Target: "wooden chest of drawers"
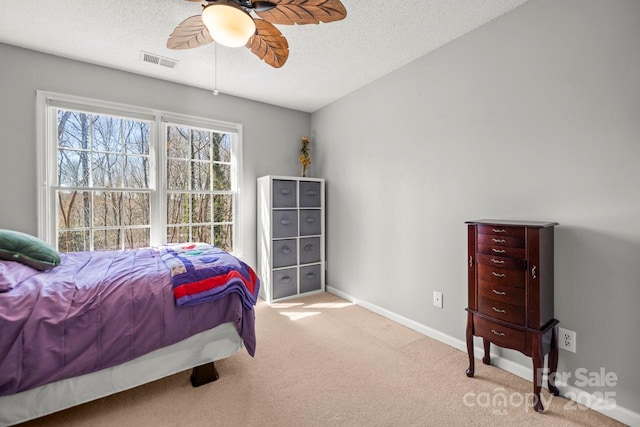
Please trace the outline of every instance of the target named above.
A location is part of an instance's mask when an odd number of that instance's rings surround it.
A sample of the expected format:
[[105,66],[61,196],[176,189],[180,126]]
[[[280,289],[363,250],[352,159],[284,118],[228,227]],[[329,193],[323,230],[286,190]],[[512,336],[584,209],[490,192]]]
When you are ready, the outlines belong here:
[[474,355],[473,336],[482,337],[484,348],[483,363],[490,364],[490,343],[519,351],[533,359],[534,408],[539,412],[544,411],[540,396],[544,355],[549,354],[548,389],[556,396],[559,392],[553,381],[557,367],[558,355],[556,328],[558,322],[554,317],[553,307],[554,245],[554,227],[558,223],[490,220],[468,221],[468,316],[466,336],[469,359],[469,367],[466,372],[469,377],[474,376]]

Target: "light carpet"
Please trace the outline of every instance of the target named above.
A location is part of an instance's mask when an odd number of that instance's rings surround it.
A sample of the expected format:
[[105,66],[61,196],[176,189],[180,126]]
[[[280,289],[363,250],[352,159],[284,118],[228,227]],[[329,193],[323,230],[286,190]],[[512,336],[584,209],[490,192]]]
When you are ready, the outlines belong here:
[[187,371],[114,395],[23,424],[23,426],[140,426],[471,426],[531,425],[558,426],[613,426],[622,424],[564,398],[552,396],[543,388],[544,399],[551,401],[545,414],[537,414],[524,400],[531,392],[531,382],[477,360],[475,377],[471,379],[464,374],[468,364],[467,354],[423,335],[328,293],[323,293],[269,305],[260,301],[256,308],[257,351],[254,359],[244,351],[216,363],[220,377],[218,381],[196,388],[191,387]]

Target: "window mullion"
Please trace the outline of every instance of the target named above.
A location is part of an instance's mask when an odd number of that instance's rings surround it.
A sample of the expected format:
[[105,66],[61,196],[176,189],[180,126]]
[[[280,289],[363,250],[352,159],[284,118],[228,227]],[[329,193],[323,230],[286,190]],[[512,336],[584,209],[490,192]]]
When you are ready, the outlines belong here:
[[166,165],[167,159],[167,143],[166,139],[167,133],[167,126],[162,121],[160,116],[156,115],[153,126],[150,130],[150,142],[149,146],[150,172],[154,181],[152,186],[150,201],[150,220],[151,224],[150,239],[152,245],[162,244],[166,244],[167,216],[167,169]]
[[[89,193],[89,246],[91,251],[95,250],[95,234],[93,209],[95,192],[92,189],[95,182],[94,178],[93,165],[94,148],[93,139],[93,127],[94,119],[93,114],[88,114],[88,134],[87,138],[88,144],[88,165],[89,187],[90,188],[83,190]],[[86,218],[85,220],[85,226],[86,224]]]

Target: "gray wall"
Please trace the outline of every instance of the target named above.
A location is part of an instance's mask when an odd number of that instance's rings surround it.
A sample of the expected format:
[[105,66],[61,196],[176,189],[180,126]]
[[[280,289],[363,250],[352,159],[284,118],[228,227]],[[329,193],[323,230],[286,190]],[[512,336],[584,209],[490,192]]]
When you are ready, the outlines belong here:
[[244,137],[243,154],[244,171],[242,201],[245,215],[241,220],[243,235],[244,256],[251,265],[255,265],[256,247],[256,178],[266,174],[297,175],[299,171],[297,160],[301,136],[310,133],[310,114],[223,95],[214,96],[208,91],[34,52],[0,43],[0,190],[0,228],[13,229],[37,235],[36,160],[36,90],[44,90],[204,117],[242,124]]
[[[401,69],[312,114],[312,135],[317,146],[316,161],[327,184],[328,285],[357,299],[464,341],[466,315],[466,220],[493,218],[556,221],[555,314],[563,327],[577,332],[577,354],[560,351],[560,371],[572,373],[571,384],[579,367],[595,373],[602,367],[619,375],[618,387],[581,387],[585,392],[613,391],[618,405],[640,414],[640,340],[637,332],[640,322],[640,4],[638,0],[534,0]],[[499,352],[506,358],[531,370],[530,360],[508,350]],[[444,309],[432,307],[432,291],[443,291]]]

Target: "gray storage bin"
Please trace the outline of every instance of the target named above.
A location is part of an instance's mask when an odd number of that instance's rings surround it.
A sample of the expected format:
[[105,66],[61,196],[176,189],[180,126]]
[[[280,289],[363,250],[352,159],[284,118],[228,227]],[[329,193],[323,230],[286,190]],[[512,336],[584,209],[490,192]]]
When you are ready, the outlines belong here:
[[306,238],[301,238],[299,242],[299,256],[301,264],[305,264],[317,262],[321,262],[321,255],[320,246],[321,242],[319,237],[310,237]]
[[316,265],[305,266],[300,268],[300,292],[302,293],[321,289],[321,268],[320,263]]
[[273,242],[273,267],[275,268],[288,266],[295,265],[297,261],[297,245],[295,239],[288,239],[284,240],[277,240]]
[[288,268],[290,269],[276,270],[273,271],[273,299],[281,298],[297,294],[297,268]]
[[273,237],[276,238],[293,237],[297,236],[298,230],[298,225],[297,210],[274,210],[272,214],[273,216]]
[[296,207],[296,181],[286,180],[273,180],[273,184],[272,203],[274,208]]
[[299,181],[299,207],[321,207],[321,183],[314,181]]
[[317,209],[300,209],[300,236],[311,235],[321,235],[321,210]]

